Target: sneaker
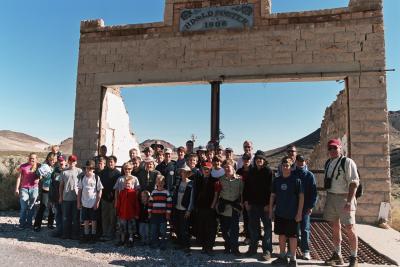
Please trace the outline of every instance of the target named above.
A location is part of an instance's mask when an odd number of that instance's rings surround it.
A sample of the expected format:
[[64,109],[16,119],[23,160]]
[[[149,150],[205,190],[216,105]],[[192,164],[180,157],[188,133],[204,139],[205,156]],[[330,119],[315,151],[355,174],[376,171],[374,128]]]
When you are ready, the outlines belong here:
[[114,245],[118,247],[125,245],[123,244],[125,243],[121,240],[120,240]]
[[271,258],[271,253],[268,251],[267,251],[263,253],[261,257],[261,260],[264,261],[269,261]]
[[288,263],[286,258],[284,258],[278,257],[278,258],[272,261],[271,264],[276,265],[287,265]]
[[81,239],[79,241],[80,244],[83,244],[88,243],[90,238],[89,235],[83,235]]
[[49,225],[47,226],[49,230],[50,228],[51,230],[55,229],[55,226],[53,225]]
[[247,252],[245,254],[246,257],[251,257],[257,254],[257,251],[255,249],[251,248],[249,248]]
[[339,256],[336,252],[334,252],[331,257],[331,258],[325,261],[325,264],[328,265],[332,266],[339,265],[343,265],[344,263],[343,258],[340,254]]
[[238,257],[242,256],[242,253],[237,249],[233,249],[231,252],[233,255]]
[[225,246],[224,252],[225,254],[229,254],[231,252],[230,248],[226,247]]
[[133,239],[129,239],[127,242],[127,247],[129,248],[133,247],[134,242]]
[[358,261],[357,257],[351,256],[350,255],[349,262],[349,267],[358,267]]
[[311,257],[310,252],[304,252],[303,255],[303,259],[306,260],[311,260]]
[[297,267],[297,261],[293,259],[291,259],[288,264],[289,267]]

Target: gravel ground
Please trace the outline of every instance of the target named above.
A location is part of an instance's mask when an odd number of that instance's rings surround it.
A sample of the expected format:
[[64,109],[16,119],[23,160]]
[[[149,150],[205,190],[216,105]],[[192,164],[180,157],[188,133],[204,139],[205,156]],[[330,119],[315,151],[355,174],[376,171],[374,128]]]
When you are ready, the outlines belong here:
[[[8,255],[7,249],[3,250],[2,247],[13,248],[9,251],[27,251],[27,257],[36,257],[35,262],[46,260],[41,265],[48,263],[53,266],[70,266],[74,265],[87,266],[101,266],[108,265],[131,266],[225,266],[236,266],[241,265],[256,266],[266,264],[255,259],[238,258],[231,255],[227,255],[223,253],[222,239],[218,237],[217,242],[216,252],[212,257],[200,253],[200,247],[193,247],[193,252],[190,254],[186,254],[179,250],[169,248],[165,251],[156,250],[143,246],[136,245],[132,248],[119,247],[115,247],[113,242],[98,242],[94,244],[79,244],[78,241],[70,240],[65,240],[51,237],[51,231],[45,227],[42,227],[42,231],[38,233],[28,229],[20,230],[17,228],[18,220],[18,212],[0,212],[0,252],[0,257],[6,261],[0,264],[6,263],[9,267],[10,259],[14,258],[18,258],[18,255]],[[15,260],[11,266],[20,266],[20,261]],[[241,252],[247,251],[247,246],[241,246]]]

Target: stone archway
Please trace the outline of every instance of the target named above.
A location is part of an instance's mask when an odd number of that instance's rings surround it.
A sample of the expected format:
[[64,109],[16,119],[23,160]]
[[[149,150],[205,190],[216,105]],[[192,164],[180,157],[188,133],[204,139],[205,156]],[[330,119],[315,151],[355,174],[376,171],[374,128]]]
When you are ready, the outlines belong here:
[[[230,82],[301,81],[335,80],[344,78],[347,82],[348,118],[346,129],[348,144],[352,156],[360,168],[366,193],[359,205],[358,219],[367,222],[375,222],[379,209],[380,202],[390,202],[388,127],[386,96],[384,37],[382,0],[351,0],[348,7],[313,11],[270,14],[270,0],[166,0],[164,22],[106,27],[101,19],[81,22],[81,28],[74,133],[74,153],[78,155],[80,162],[95,155],[99,145],[109,142],[111,128],[122,136],[128,136],[117,122],[112,127],[106,123],[107,111],[103,106],[108,100],[108,94],[119,95],[119,87],[172,83],[208,83],[212,81]],[[180,31],[180,17],[183,10],[207,7],[241,5],[245,3],[252,7],[252,23],[239,28],[205,29],[201,31]],[[113,101],[122,106],[124,102]],[[337,137],[333,130],[332,137]]]

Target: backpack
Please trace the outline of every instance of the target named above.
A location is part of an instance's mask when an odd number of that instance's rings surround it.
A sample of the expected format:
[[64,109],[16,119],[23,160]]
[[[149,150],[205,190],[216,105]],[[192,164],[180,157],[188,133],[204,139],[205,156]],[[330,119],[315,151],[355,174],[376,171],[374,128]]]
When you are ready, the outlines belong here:
[[[82,181],[85,176],[85,174],[86,173],[82,172],[78,175],[78,180],[81,181]],[[97,187],[99,177],[96,173],[95,176],[96,181],[95,186],[96,192],[98,192]]]
[[[355,196],[356,198],[357,199],[363,195],[363,187],[361,183],[361,177],[357,167],[357,173],[359,177],[360,181],[360,182],[356,190]],[[342,156],[340,162],[340,167],[343,171],[345,175],[345,169],[346,157],[344,156]],[[331,160],[332,159],[328,159],[325,163],[325,164],[324,168],[326,172],[328,167],[328,166]]]

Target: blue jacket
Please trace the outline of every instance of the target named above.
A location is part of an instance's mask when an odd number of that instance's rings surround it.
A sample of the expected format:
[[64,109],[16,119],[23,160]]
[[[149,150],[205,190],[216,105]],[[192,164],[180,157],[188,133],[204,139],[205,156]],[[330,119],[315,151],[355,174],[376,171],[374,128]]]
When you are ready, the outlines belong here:
[[304,200],[303,213],[309,209],[313,209],[315,207],[317,200],[317,189],[315,177],[313,173],[309,171],[305,168],[302,168],[296,167],[294,171],[293,172],[296,176],[300,178],[304,193]]

